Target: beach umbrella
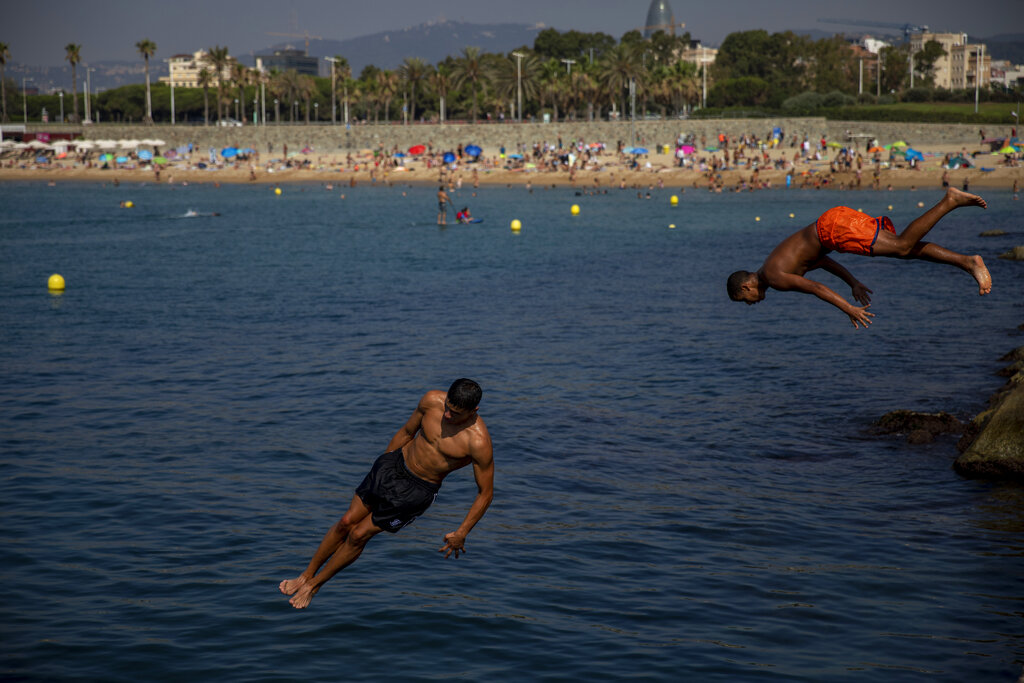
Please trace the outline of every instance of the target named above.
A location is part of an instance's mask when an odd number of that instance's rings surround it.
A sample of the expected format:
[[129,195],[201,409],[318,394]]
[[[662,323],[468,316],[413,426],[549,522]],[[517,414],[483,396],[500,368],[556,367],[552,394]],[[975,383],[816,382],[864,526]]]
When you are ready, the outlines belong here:
[[313,148],[306,146],[301,151],[302,154],[309,154],[313,153]]
[[243,150],[242,149],[242,153],[247,155],[255,153],[255,150],[252,148],[247,148]]
[[905,142],[901,140],[899,141],[893,142],[891,146],[894,147],[908,147],[909,145]]
[[907,148],[904,153],[905,160],[917,159],[919,161],[923,161],[924,159],[923,155],[918,151],[911,148]]
[[632,154],[634,151],[634,147],[628,146],[630,147],[627,147],[623,148],[622,153],[625,154]]
[[418,144],[413,146],[408,149],[408,153],[414,156],[420,155],[424,154],[426,150],[425,146],[421,144]]
[[136,142],[138,145],[153,146],[163,146],[166,144],[164,140],[160,139],[145,139]]
[[841,147],[841,143],[840,143],[833,141],[827,143],[827,147],[837,148]]
[[108,139],[94,141],[96,146],[101,149],[116,149],[118,145],[116,141]]
[[885,149],[881,147],[877,146],[874,146],[867,150],[868,153],[875,153],[885,151]]
[[143,161],[150,161],[153,157],[153,153],[147,150],[143,150],[138,153],[138,158]]
[[40,140],[35,139],[27,143],[29,148],[37,150],[47,150],[51,149],[50,145]]
[[116,163],[121,164],[127,163],[129,159],[125,156],[119,156],[115,158]]
[[595,142],[589,144],[588,147],[592,149],[597,148],[602,148],[604,145],[604,143]]
[[168,159],[166,157],[162,156],[158,156],[154,157],[153,162],[157,164],[165,165],[168,163]]
[[508,154],[507,157],[513,159],[522,159],[524,155],[516,153],[511,153],[513,154]]
[[465,148],[465,153],[472,157],[478,157],[482,153],[482,149],[478,146],[474,145],[470,145]]
[[1007,145],[998,151],[999,154],[1011,154],[1016,153],[1017,150],[1011,145]]
[[406,154],[402,152],[397,152],[393,154],[394,157],[403,158],[407,155]]
[[638,147],[634,147],[636,148],[632,148],[632,152],[631,153],[638,155],[647,154],[649,153],[647,149],[646,148]]
[[453,163],[456,159],[455,155],[451,152],[446,152],[443,156],[443,163]]
[[99,158],[99,161],[104,162],[108,162],[114,159],[113,155],[109,153],[104,153],[106,154],[102,154]]
[[48,157],[44,156],[37,156],[35,161],[37,162],[35,163],[49,163],[49,161]]
[[237,156],[239,152],[237,148],[233,147],[227,147],[221,150],[221,156],[224,158],[231,158]]

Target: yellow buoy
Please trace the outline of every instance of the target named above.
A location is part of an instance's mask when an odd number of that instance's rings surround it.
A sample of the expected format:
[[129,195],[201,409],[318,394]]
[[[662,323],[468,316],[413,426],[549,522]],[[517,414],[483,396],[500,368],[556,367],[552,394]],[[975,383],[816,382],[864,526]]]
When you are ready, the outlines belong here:
[[574,216],[579,215],[580,211],[580,207],[578,206],[579,205],[573,204],[570,210],[572,215]]
[[669,224],[669,229],[674,229],[676,228],[675,224]]
[[789,216],[790,218],[794,218],[795,216],[795,214],[794,213],[790,213]]
[[761,220],[759,216],[757,216],[756,218],[755,216],[755,221],[759,222]]
[[520,220],[516,219],[512,219],[510,226],[511,230],[516,232],[520,231],[522,226]]
[[49,277],[48,282],[48,289],[56,291],[63,291],[65,288],[65,281],[63,277],[59,274],[54,274]]
[[920,201],[917,204],[917,205],[919,208],[924,206],[924,203]]
[[888,205],[888,210],[892,210],[893,208],[893,206],[892,205]]
[[132,208],[134,205],[132,201],[130,200],[129,200],[125,202],[125,207],[128,208]]
[[281,195],[282,193],[282,192],[281,188],[278,187],[274,189],[275,195]]
[[673,207],[674,206],[678,205],[679,200],[677,195],[672,195],[670,198],[670,203]]

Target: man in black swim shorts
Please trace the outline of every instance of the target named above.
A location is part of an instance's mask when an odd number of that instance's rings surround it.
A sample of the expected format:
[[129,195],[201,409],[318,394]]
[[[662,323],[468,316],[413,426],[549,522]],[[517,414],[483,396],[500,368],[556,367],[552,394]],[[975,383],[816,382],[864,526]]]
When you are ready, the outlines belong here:
[[289,602],[296,608],[305,608],[323,584],[358,558],[371,538],[382,531],[396,532],[413,521],[433,503],[445,476],[472,463],[478,492],[460,527],[444,536],[445,544],[439,550],[447,557],[465,552],[464,542],[467,535],[485,513],[493,498],[493,456],[490,436],[477,411],[482,392],[478,384],[470,379],[458,379],[447,392],[429,391],[422,397],[415,412],[390,441],[386,453],[378,457],[371,470],[357,488],[347,512],[325,535],[307,568],[295,579],[282,581],[278,586],[282,593],[293,596]]

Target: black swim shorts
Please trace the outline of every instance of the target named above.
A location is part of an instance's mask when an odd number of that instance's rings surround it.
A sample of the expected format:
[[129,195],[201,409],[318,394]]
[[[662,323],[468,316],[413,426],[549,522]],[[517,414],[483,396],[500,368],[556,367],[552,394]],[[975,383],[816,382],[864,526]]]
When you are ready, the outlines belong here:
[[406,466],[401,449],[381,455],[355,492],[371,511],[371,517],[374,524],[383,530],[394,533],[411,522],[428,509],[435,499],[441,485],[426,481],[412,474]]

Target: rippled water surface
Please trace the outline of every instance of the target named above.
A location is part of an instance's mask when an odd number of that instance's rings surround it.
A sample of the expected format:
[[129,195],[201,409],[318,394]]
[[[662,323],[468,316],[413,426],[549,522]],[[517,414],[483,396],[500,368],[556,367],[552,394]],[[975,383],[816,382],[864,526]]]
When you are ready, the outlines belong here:
[[[728,302],[723,283],[729,271],[756,267],[776,242],[836,203],[888,215],[904,226],[939,192],[854,193],[781,191],[715,196],[690,189],[672,209],[666,189],[640,201],[634,191],[576,197],[571,190],[486,188],[456,194],[484,224],[437,228],[432,187],[338,188],[287,186],[279,198],[267,187],[0,184],[0,454],[1,677],[55,680],[702,680],[1009,681],[1020,674],[1024,658],[1024,497],[1021,488],[962,480],[952,472],[953,438],[918,447],[868,433],[871,422],[889,409],[944,410],[969,418],[1001,383],[998,357],[1022,342],[1024,267],[994,257],[1024,239],[1019,205],[1005,192],[989,192],[990,210],[965,209],[943,219],[930,238],[955,250],[982,253],[993,271],[995,291],[981,299],[970,276],[944,265],[838,256],[874,293],[875,325],[856,331],[840,312],[806,295],[772,293],[756,308]],[[476,492],[468,469],[450,476],[432,510],[401,534],[377,536],[359,561],[327,584],[306,611],[293,610],[276,585],[302,570],[326,529],[343,513],[356,485],[428,388],[444,388],[459,375],[484,385],[483,414],[495,443],[497,497],[456,562],[436,553],[443,535],[459,524]],[[56,271],[68,281],[63,296],[48,294],[45,280]],[[981,239],[993,227],[1016,234]]]

